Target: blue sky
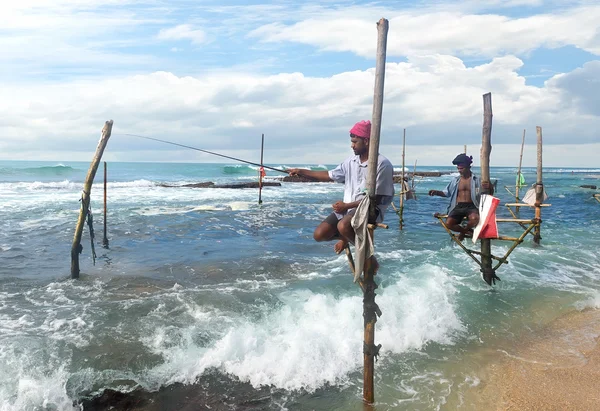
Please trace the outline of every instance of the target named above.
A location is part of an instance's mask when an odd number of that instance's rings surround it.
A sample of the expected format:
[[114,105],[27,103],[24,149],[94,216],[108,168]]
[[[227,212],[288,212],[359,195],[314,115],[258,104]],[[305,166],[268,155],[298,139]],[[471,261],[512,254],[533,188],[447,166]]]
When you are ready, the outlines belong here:
[[314,2],[200,1],[25,0],[1,6],[0,67],[3,89],[0,100],[0,159],[75,161],[91,159],[104,121],[112,118],[116,124],[104,158],[109,161],[221,161],[205,154],[124,136],[130,133],[165,139],[254,161],[259,154],[261,133],[265,133],[265,161],[275,163],[337,163],[350,154],[348,130],[354,122],[371,117],[376,46],[376,23],[382,16],[389,20],[385,98],[380,149],[397,164],[400,159],[402,129],[407,129],[407,161],[427,165],[444,165],[466,144],[477,159],[481,140],[482,94],[492,92],[494,111],[492,165],[512,165],[517,163],[522,132],[526,130],[525,164],[535,163],[535,125],[543,126],[545,166],[598,166],[596,153],[600,152],[600,5],[590,1],[498,0],[490,1],[398,1],[372,2],[339,0]]

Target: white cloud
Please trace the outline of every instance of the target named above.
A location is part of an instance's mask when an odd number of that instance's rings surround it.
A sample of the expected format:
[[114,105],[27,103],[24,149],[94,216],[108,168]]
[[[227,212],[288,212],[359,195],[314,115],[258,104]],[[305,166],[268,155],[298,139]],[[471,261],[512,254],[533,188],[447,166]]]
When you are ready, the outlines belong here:
[[595,54],[600,54],[600,35],[598,29],[600,18],[600,5],[589,5],[566,10],[520,18],[513,18],[496,14],[470,14],[463,11],[409,10],[379,10],[363,6],[356,6],[342,10],[325,8],[320,15],[290,24],[277,22],[264,25],[252,31],[249,36],[267,42],[293,42],[311,45],[330,51],[348,51],[364,57],[374,57],[376,50],[376,32],[374,28],[382,12],[388,17],[390,28],[388,35],[387,52],[388,56],[405,56],[436,53],[492,57],[499,54],[523,54],[540,47],[554,48],[571,45]]
[[[304,75],[318,69],[293,66],[290,73],[260,74],[260,69],[283,71],[281,59],[293,55],[295,64],[304,57],[290,42],[306,44],[323,50],[344,51],[371,59],[375,56],[376,36],[375,23],[382,15],[390,19],[387,56],[408,56],[405,62],[388,64],[383,119],[382,151],[398,152],[403,127],[408,129],[409,145],[417,147],[419,164],[442,164],[449,148],[437,144],[478,147],[481,137],[482,93],[492,91],[494,114],[492,162],[497,165],[512,164],[511,144],[519,143],[523,127],[532,140],[536,125],[544,126],[546,164],[597,164],[589,153],[597,149],[600,112],[600,62],[591,62],[569,73],[558,73],[539,88],[526,84],[521,56],[540,47],[550,48],[571,45],[600,55],[600,6],[586,1],[563,3],[537,0],[438,2],[422,2],[408,8],[387,3],[360,4],[350,0],[310,3],[283,2],[240,6],[225,2],[174,2],[98,0],[26,0],[4,4],[0,42],[0,76],[5,80],[0,95],[0,158],[39,159],[43,158],[88,160],[95,147],[104,120],[115,119],[114,136],[105,155],[111,160],[218,161],[207,155],[124,136],[131,133],[162,138],[242,158],[257,157],[261,133],[266,133],[266,161],[313,163],[335,163],[350,152],[346,132],[355,121],[371,117],[374,70],[342,71],[330,76]],[[166,42],[183,40],[209,48],[222,67],[208,65],[186,44],[157,43],[157,37]],[[546,13],[517,18],[503,12],[518,5],[543,6]],[[338,54],[338,65],[353,70],[354,63],[345,64],[347,55]],[[236,59],[246,52],[256,53],[257,59]],[[464,62],[474,56],[478,63],[474,66]],[[184,77],[183,73],[206,73]]]
[[2,21],[0,25],[3,33],[0,39],[0,75],[13,81],[19,81],[30,76],[58,76],[107,71],[117,67],[121,68],[126,67],[130,71],[157,61],[155,57],[145,53],[129,54],[122,50],[128,46],[140,46],[140,39],[131,34],[141,27],[161,22],[165,19],[158,15],[147,16],[143,11],[136,12],[127,8],[128,2],[87,0],[34,1],[26,0],[17,2],[4,2],[2,6]]
[[[287,73],[269,76],[227,72],[195,77],[180,77],[168,72],[161,72],[96,81],[75,81],[64,84],[26,87],[9,86],[0,98],[0,158],[36,158],[32,153],[46,153],[69,147],[70,152],[80,152],[81,156],[69,160],[86,160],[95,148],[99,131],[105,119],[115,120],[114,135],[105,155],[122,160],[173,160],[173,147],[124,135],[130,133],[164,139],[241,158],[252,160],[260,146],[260,134],[265,133],[266,161],[289,162],[335,163],[349,153],[348,130],[355,121],[371,117],[374,79],[374,68],[363,71],[344,72],[328,77],[307,77],[300,73]],[[456,56],[432,55],[412,58],[406,63],[387,64],[382,132],[382,152],[400,142],[403,128],[408,128],[409,143],[430,146],[449,144],[478,146],[481,140],[482,94],[492,91],[494,115],[493,145],[519,144],[523,127],[528,129],[528,138],[533,139],[536,124],[544,127],[545,145],[568,143],[572,145],[598,143],[599,116],[592,115],[565,95],[560,76],[548,81],[544,87],[528,86],[517,71],[523,63],[514,56],[497,58],[486,64],[468,68]],[[219,161],[191,151],[181,154],[180,160]],[[544,164],[582,164],[577,156],[568,159],[565,154]],[[590,64],[585,67],[586,76],[600,76],[600,64]],[[589,87],[590,96],[600,94],[600,88]],[[427,154],[422,154],[419,163],[428,164]],[[513,159],[506,159],[496,165],[512,164]]]
[[[266,45],[272,49],[256,60],[281,59],[294,55],[294,64],[302,61],[287,42],[305,44],[329,51],[346,51],[371,59],[375,54],[375,22],[382,16],[389,18],[388,56],[415,56],[433,54],[443,54],[489,58],[509,54],[520,55],[540,47],[556,47],[571,45],[600,55],[600,37],[597,23],[600,19],[600,7],[591,2],[576,2],[558,6],[550,1],[547,13],[520,18],[508,17],[499,12],[521,5],[539,6],[540,0],[525,0],[482,2],[423,2],[410,6],[387,3],[359,3],[348,0],[314,3],[296,3],[284,2],[244,5],[237,5],[232,2],[157,2],[153,0],[110,1],[86,0],[25,0],[3,4],[2,35],[0,39],[0,74],[14,82],[26,78],[43,78],[47,73],[53,77],[84,75],[136,73],[163,70],[183,73],[198,72],[199,68],[226,67],[237,62],[238,55],[252,50],[257,56]],[[192,47],[178,52],[189,53],[190,61],[175,57],[181,54],[167,53],[156,41],[157,37],[165,41],[186,40],[197,45],[211,43],[211,67],[191,60],[199,58]],[[223,51],[234,43],[239,51]],[[252,64],[248,59],[238,64]]]
[[165,29],[161,29],[158,34],[157,37],[162,40],[183,40],[185,39],[190,40],[194,44],[201,44],[206,40],[206,36],[204,31],[200,29],[194,29],[191,25],[187,24],[182,24],[171,28]]
[[588,114],[596,117],[600,116],[600,61],[587,62],[582,68],[579,68],[570,73],[558,75],[548,81],[548,86],[556,89],[562,94],[561,98],[567,105],[574,106],[579,112]]

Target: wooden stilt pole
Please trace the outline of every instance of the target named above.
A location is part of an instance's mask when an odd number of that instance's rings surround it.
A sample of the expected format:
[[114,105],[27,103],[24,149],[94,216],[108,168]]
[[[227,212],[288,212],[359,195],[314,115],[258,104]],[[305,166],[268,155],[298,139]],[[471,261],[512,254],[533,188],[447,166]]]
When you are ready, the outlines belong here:
[[109,247],[109,241],[107,237],[107,163],[103,161],[104,167],[104,216],[103,227],[104,231],[103,236],[103,245],[104,249]]
[[[516,200],[516,202],[519,202],[520,177],[521,177],[522,162],[524,146],[525,136],[526,130],[524,129],[523,131],[522,142],[521,146],[519,163],[517,175],[516,188],[515,194]],[[517,207],[516,209],[518,215],[519,208]]]
[[[519,199],[520,186],[521,176],[522,162],[524,146],[525,137],[526,129],[523,130],[522,142],[521,146],[519,163],[515,187],[515,202],[519,204],[520,198]],[[520,207],[517,205],[515,208],[515,217],[518,218],[520,214]]]
[[80,213],[76,227],[73,240],[71,252],[71,278],[75,279],[79,277],[79,255],[82,251],[81,240],[83,228],[88,213],[90,198],[92,184],[100,161],[104,150],[110,137],[113,123],[113,120],[105,121],[100,140],[97,147],[96,152],[89,169],[85,181],[81,200],[82,204]]
[[[489,161],[492,148],[491,143],[492,117],[492,104],[491,93],[487,93],[483,95],[484,111],[484,115],[482,135],[482,145],[480,155],[481,179],[482,186],[484,182],[490,183],[490,174]],[[495,276],[494,271],[492,268],[491,239],[481,239],[481,270],[485,281],[491,286]],[[481,194],[490,194],[490,189],[485,189],[481,188]]]
[[261,139],[261,159],[260,161],[261,167],[259,170],[259,198],[258,205],[262,204],[262,200],[261,196],[262,190],[263,170],[263,163],[264,143],[264,134],[263,132]]
[[[371,208],[369,213],[372,221],[374,220],[376,203],[375,198],[376,181],[378,158],[384,90],[387,38],[389,23],[387,19],[381,18],[377,24],[378,33],[376,67],[371,133],[370,138],[367,183],[366,187],[370,197]],[[375,290],[377,286],[374,280],[375,269],[373,259],[369,257],[366,261],[364,273],[364,281],[365,289],[363,297],[364,338],[363,353],[364,366],[363,377],[363,400],[368,404],[374,403],[374,359],[378,354],[380,346],[375,346],[374,340],[375,334],[375,324],[377,320],[377,315],[381,313],[375,302]],[[369,229],[369,235],[373,238],[373,230]]]
[[537,141],[537,175],[536,188],[535,219],[539,221],[534,231],[534,242],[539,245],[541,240],[541,205],[544,199],[544,190],[542,178],[542,128],[539,126],[536,127]]
[[464,154],[467,154],[467,145],[464,145]]
[[414,190],[415,190],[415,179],[417,163],[417,160],[415,160],[412,177],[411,180],[411,189]]
[[399,208],[399,227],[401,231],[403,228],[403,216],[404,200],[406,195],[405,190],[405,186],[408,190],[408,184],[405,185],[405,150],[406,128],[403,131],[403,141],[402,160],[401,183],[400,203]]

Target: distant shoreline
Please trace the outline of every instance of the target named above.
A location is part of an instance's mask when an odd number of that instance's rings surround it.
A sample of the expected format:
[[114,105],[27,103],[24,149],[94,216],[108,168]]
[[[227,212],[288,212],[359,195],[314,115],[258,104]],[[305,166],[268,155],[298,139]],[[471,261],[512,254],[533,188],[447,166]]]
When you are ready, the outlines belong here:
[[[200,165],[245,166],[246,164],[242,162],[210,162],[188,161],[184,162],[178,161],[116,161],[103,159],[102,161],[111,164],[131,164],[152,165],[152,164],[192,166]],[[0,159],[0,163],[13,164],[44,164],[44,166],[66,166],[70,164],[85,165],[90,165],[91,157],[89,159],[73,160],[69,159],[55,160],[28,160]],[[542,170],[554,173],[590,173],[588,172],[600,173],[600,166],[589,166],[585,167],[574,165],[568,166],[564,165],[560,166],[552,166],[544,165]],[[294,163],[285,161],[277,162],[270,161],[263,164],[267,166],[278,167],[306,167],[310,166],[330,168],[334,168],[338,163],[327,163],[318,162],[313,164],[307,163]],[[452,164],[432,165],[419,164],[418,168],[453,168]],[[490,169],[512,169],[517,170],[517,165],[499,165],[491,164]],[[535,171],[537,165],[522,165],[523,170],[531,170]],[[401,169],[401,164],[393,163],[394,168]],[[472,169],[479,169],[479,164],[473,164]],[[404,169],[412,169],[412,165],[406,165]],[[442,171],[442,173],[447,173],[447,171]]]

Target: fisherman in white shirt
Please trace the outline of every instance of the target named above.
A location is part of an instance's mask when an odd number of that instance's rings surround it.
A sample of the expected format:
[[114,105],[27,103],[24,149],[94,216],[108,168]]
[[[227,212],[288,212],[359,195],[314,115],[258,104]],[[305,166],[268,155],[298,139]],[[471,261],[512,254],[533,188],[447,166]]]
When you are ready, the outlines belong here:
[[[333,212],[319,224],[315,230],[313,236],[316,241],[329,241],[338,239],[334,247],[336,253],[342,252],[349,243],[354,243],[355,233],[351,225],[351,221],[357,207],[362,199],[366,195],[366,183],[368,171],[368,164],[371,124],[369,120],[356,123],[350,131],[350,140],[354,155],[350,156],[334,169],[329,171],[318,171],[296,168],[285,170],[291,175],[303,176],[317,181],[328,182],[333,181],[344,184],[344,198],[332,204]],[[382,222],[387,208],[391,203],[394,195],[393,174],[393,167],[390,161],[382,155],[378,153],[378,160],[375,195],[377,215],[376,222]]]

